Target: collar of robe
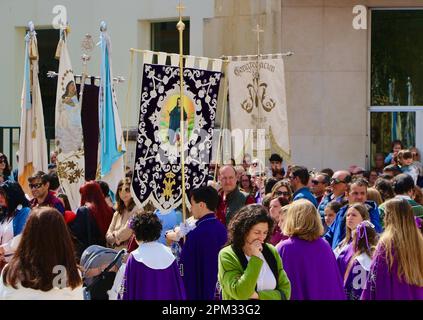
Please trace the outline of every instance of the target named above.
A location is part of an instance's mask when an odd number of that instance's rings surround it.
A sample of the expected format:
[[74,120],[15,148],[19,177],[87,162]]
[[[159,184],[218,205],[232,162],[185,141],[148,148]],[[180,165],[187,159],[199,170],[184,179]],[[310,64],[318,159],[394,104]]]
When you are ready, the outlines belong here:
[[171,251],[171,249],[162,244],[158,242],[154,241],[155,242],[141,243],[136,250],[132,252],[134,259],[138,262],[142,263],[151,269],[160,270],[167,269],[175,260],[175,258]]

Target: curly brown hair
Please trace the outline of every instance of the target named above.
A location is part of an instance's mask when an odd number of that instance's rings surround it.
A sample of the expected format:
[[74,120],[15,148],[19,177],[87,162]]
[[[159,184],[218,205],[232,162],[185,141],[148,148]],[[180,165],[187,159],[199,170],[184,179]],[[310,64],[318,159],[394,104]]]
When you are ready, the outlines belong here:
[[273,225],[274,223],[268,212],[264,206],[257,204],[251,204],[241,208],[230,221],[228,228],[228,245],[233,245],[237,249],[242,250],[245,243],[245,239],[249,232],[256,224],[263,223],[267,223],[269,228],[268,234],[265,240],[267,243],[271,235],[271,230],[273,230]]

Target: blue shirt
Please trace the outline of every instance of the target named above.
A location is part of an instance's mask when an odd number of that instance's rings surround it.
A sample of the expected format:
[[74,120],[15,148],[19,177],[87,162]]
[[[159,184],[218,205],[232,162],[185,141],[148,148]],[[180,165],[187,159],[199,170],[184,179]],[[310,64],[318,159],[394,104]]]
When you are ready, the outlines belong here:
[[318,207],[318,210],[322,219],[324,220],[324,211],[326,207],[329,203],[333,201],[337,202],[342,203],[343,197],[344,199],[344,194],[336,198],[331,198],[333,197],[333,193],[331,193],[323,198],[320,203]]
[[303,187],[296,191],[293,196],[293,201],[299,200],[300,199],[304,199],[309,200],[317,209],[318,204],[316,199],[307,187]]
[[[328,228],[328,230],[324,236],[324,237],[329,243],[334,250],[345,237],[346,235],[346,213],[350,205],[346,205],[339,210],[337,214],[334,222]],[[381,233],[383,230],[381,225],[379,211],[378,207],[376,203],[372,201],[366,201],[365,204],[369,212],[370,220],[375,227],[376,232]]]

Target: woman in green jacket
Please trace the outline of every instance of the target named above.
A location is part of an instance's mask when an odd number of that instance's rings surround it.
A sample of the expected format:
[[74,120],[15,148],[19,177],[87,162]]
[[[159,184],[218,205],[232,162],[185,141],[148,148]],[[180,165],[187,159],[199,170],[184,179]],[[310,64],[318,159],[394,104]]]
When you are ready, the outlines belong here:
[[281,259],[276,249],[270,244],[266,243],[272,234],[268,231],[273,229],[273,221],[264,207],[260,205],[253,204],[243,207],[232,219],[229,225],[229,236],[228,245],[219,252],[218,279],[222,289],[222,298],[225,300],[246,300],[250,299],[271,300],[290,300],[291,290],[290,282],[283,268]]

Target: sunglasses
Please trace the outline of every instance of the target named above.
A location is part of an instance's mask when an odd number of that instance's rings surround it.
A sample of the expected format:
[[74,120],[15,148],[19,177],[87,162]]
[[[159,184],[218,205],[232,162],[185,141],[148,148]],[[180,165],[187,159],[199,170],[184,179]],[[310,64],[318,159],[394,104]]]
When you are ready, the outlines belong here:
[[275,192],[275,195],[278,196],[283,196],[281,195],[286,196],[290,196],[290,193],[287,191],[279,191]]
[[0,164],[3,164],[7,162],[3,159],[0,159]]
[[38,189],[44,184],[42,183],[37,183],[35,184],[29,184],[29,188],[32,189]]
[[331,184],[333,184],[346,183],[346,181],[341,180],[337,178],[333,178],[330,180]]
[[124,191],[128,193],[130,192],[130,188],[128,187],[124,188],[126,189],[120,188],[119,191],[125,190]]
[[312,182],[311,180],[312,184],[317,185],[321,183],[323,183],[323,182],[316,180],[312,180]]

